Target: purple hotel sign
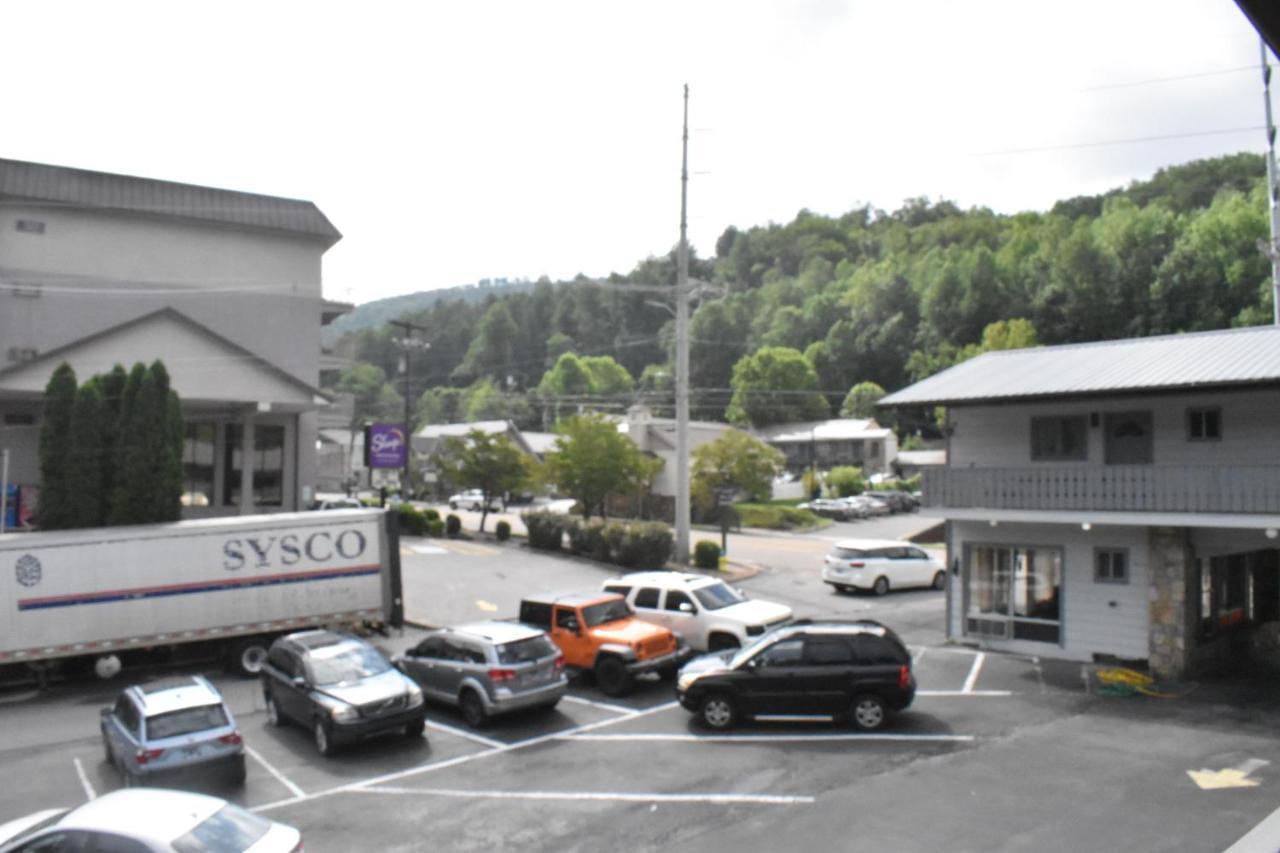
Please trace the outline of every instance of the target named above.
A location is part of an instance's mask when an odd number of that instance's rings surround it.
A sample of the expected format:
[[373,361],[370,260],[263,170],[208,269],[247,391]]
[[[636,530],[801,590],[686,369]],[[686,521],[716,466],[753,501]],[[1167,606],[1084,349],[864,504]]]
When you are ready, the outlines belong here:
[[397,469],[405,466],[407,459],[407,443],[404,427],[399,424],[373,423],[369,426],[366,433],[368,467]]

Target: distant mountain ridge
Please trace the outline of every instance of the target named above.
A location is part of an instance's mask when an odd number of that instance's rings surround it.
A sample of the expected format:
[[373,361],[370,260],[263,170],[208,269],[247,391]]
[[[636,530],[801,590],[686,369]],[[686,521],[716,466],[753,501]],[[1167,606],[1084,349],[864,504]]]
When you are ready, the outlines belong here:
[[387,321],[426,311],[439,301],[457,300],[470,304],[479,304],[490,298],[531,291],[535,282],[524,279],[483,279],[477,283],[456,286],[389,297],[358,305],[355,309],[322,329],[322,344],[330,347],[344,335],[385,325]]

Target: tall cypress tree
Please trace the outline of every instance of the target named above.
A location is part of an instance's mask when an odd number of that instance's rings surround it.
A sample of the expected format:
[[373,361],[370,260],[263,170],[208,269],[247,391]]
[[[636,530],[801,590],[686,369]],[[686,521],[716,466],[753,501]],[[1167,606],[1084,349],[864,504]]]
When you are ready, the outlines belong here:
[[120,468],[118,438],[119,423],[125,388],[129,376],[122,365],[116,364],[111,371],[97,377],[103,400],[103,443],[105,459],[102,469],[102,477],[100,492],[104,507],[103,523],[109,523],[111,503],[115,484],[116,473]]
[[130,371],[121,396],[117,429],[116,452],[112,455],[115,462],[108,523],[113,525],[138,524],[148,522],[148,480],[148,468],[145,457],[147,444],[145,437],[147,419],[143,402],[143,388],[149,383],[146,366],[139,362]]
[[147,369],[151,380],[147,406],[157,429],[147,435],[153,443],[147,451],[154,483],[151,505],[151,520],[156,522],[175,521],[181,517],[181,497],[183,488],[182,457],[185,435],[178,395],[171,388],[170,378],[162,361],[157,360]]
[[39,441],[39,451],[41,474],[41,488],[37,513],[39,527],[50,530],[61,529],[76,525],[68,503],[69,439],[77,386],[74,369],[64,362],[55,369],[45,389],[44,408]]
[[104,524],[106,512],[106,495],[102,490],[103,472],[108,464],[104,432],[106,412],[100,388],[100,377],[93,377],[76,392],[70,425],[67,457],[69,465],[66,477],[68,487],[67,504],[70,527],[95,527]]

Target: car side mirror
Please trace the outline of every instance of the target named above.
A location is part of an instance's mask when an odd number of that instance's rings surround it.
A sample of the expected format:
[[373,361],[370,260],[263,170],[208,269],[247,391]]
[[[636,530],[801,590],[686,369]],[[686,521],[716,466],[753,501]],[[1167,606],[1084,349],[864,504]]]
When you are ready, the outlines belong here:
[[307,686],[306,678],[300,675],[292,676],[291,682],[295,687],[304,688]]

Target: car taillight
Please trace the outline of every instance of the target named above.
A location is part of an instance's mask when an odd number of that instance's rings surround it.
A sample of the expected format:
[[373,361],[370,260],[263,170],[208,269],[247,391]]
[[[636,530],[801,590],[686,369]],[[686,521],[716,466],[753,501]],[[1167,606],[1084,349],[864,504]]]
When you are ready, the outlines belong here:
[[488,670],[488,676],[491,681],[495,683],[500,683],[514,680],[516,675],[515,671],[510,669],[504,669],[497,668]]
[[289,853],[303,853],[303,842],[299,841],[297,845]]
[[564,669],[566,665],[566,661],[564,655],[562,654],[557,656],[554,663],[555,667],[557,671]]
[[230,745],[240,745],[242,742],[242,735],[237,731],[230,734],[221,736],[217,739],[222,743]]
[[164,749],[160,748],[154,749],[138,749],[135,754],[136,762],[140,765],[144,765],[153,760],[158,758],[164,753]]
[[911,678],[909,665],[904,664],[900,668],[898,682],[898,687],[902,689],[909,687]]
[[860,568],[864,567],[865,563],[860,561],[852,561],[848,563],[850,568]]

